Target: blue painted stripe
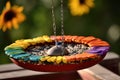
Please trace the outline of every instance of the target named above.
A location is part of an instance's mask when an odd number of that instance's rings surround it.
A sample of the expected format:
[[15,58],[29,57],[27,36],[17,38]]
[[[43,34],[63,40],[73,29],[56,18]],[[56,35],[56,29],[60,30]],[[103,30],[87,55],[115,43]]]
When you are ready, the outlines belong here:
[[23,59],[24,61],[24,58],[30,56],[32,54],[24,53],[20,53],[22,54],[18,54],[12,55],[13,58],[18,59]]
[[40,60],[41,56],[36,55],[32,55],[29,57],[30,61],[34,61],[35,62]]
[[26,57],[24,57],[23,60],[24,61],[26,62],[31,60],[29,60],[29,56]]
[[27,53],[25,53],[24,49],[20,48],[8,48],[5,50],[5,54],[6,54],[15,59],[19,59],[24,61],[27,62],[28,61],[37,62],[41,59],[39,58],[42,58],[42,56],[34,55]]

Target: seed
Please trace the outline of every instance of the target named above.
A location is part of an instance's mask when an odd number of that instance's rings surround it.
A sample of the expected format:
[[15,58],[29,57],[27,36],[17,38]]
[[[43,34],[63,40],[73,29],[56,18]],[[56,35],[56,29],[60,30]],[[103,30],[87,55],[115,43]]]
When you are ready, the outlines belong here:
[[[29,46],[26,50],[26,52],[32,54],[36,55],[40,55],[41,57],[41,55],[46,56],[48,55],[46,54],[49,49],[55,45],[53,43],[49,44],[51,43],[47,44],[48,43],[45,44],[40,44]],[[79,53],[83,53],[84,51],[89,49],[89,47],[83,44],[71,43],[64,43],[64,45],[66,49],[69,53],[69,55],[74,55]]]

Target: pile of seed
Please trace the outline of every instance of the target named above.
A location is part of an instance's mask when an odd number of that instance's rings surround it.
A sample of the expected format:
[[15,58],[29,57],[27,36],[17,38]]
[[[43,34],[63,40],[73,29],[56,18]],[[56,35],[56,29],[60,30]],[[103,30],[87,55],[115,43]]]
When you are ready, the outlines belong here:
[[66,47],[65,47],[69,53],[71,55],[72,55],[84,52],[84,51],[89,49],[90,48],[86,45],[82,44],[66,44]]
[[[55,45],[53,44],[38,44],[40,45],[29,46],[25,51],[28,53],[36,55],[45,56],[47,55],[47,51],[52,47]],[[89,47],[88,46],[83,44],[69,43],[64,43],[64,46],[69,53],[69,55],[72,55],[84,52],[84,51],[89,49]]]

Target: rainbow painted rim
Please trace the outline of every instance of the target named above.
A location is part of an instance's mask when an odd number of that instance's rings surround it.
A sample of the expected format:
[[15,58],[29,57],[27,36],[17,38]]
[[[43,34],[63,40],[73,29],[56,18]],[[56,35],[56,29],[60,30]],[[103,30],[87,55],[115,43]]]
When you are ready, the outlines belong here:
[[[32,70],[39,71],[56,72],[66,71],[77,70],[89,67],[94,65],[100,62],[104,57],[109,50],[110,49],[110,45],[105,41],[102,41],[101,39],[93,37],[94,36],[83,37],[85,36],[74,36],[68,35],[64,36],[65,42],[70,43],[75,42],[73,43],[80,44],[85,44],[89,46],[90,48],[90,49],[85,51],[85,52],[67,56],[66,55],[60,56],[42,56],[30,54],[26,52],[25,53],[25,49],[32,45],[40,44],[51,43],[55,42],[55,38],[58,41],[62,41],[62,36],[55,36],[51,36],[43,35],[45,36],[36,37],[38,38],[28,39],[18,40],[14,43],[10,45],[5,48],[5,54],[9,56],[12,61],[16,64],[24,68],[26,68]],[[44,63],[48,62],[47,63],[47,64]]]

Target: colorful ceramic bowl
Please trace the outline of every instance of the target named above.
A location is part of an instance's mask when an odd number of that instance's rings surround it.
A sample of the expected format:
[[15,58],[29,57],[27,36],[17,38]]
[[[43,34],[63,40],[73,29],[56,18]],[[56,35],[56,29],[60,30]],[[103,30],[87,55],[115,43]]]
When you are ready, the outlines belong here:
[[[55,45],[55,40],[56,38],[58,42],[61,42],[62,40],[62,36],[49,36],[51,37],[44,35],[46,36],[36,37],[38,38],[28,39],[18,40],[14,43],[10,45],[5,48],[5,54],[9,56],[12,61],[16,64],[24,68],[37,71],[54,72],[70,71],[77,70],[85,68],[87,68],[96,64],[100,62],[104,57],[109,50],[110,46],[109,45],[106,41],[102,41],[101,39],[93,37],[94,36],[83,37],[85,36],[74,36],[68,35],[64,36],[64,41],[65,47],[68,51],[71,54],[65,55],[60,55],[56,56],[52,55],[52,56],[46,54],[46,51],[51,48],[51,47]],[[76,48],[75,48],[76,46],[80,46]]]

